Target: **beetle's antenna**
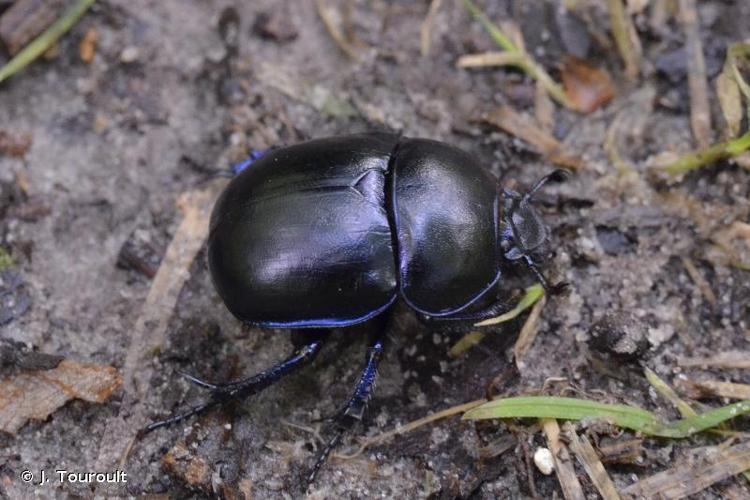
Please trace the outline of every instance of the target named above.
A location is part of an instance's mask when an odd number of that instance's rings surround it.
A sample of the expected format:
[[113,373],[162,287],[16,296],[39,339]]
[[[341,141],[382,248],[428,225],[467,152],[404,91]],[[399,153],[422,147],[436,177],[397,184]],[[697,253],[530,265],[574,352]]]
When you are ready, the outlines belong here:
[[566,180],[570,175],[569,171],[562,169],[557,169],[546,175],[537,181],[533,187],[523,196],[523,201],[527,201],[531,199],[535,193],[539,191],[546,183],[551,182],[562,182]]

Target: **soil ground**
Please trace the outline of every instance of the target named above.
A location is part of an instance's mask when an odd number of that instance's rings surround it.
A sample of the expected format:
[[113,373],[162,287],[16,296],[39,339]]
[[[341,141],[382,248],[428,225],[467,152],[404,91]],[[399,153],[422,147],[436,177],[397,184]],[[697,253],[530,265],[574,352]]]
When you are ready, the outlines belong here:
[[[457,69],[458,56],[495,49],[493,42],[458,2],[444,1],[435,18],[430,56],[420,56],[420,29],[429,5],[424,1],[327,2],[351,29],[360,60],[354,61],[339,50],[316,13],[314,2],[143,1],[105,0],[98,3],[59,43],[55,56],[37,62],[0,86],[0,130],[31,135],[33,144],[24,157],[1,156],[0,243],[11,255],[30,308],[0,327],[1,336],[71,360],[123,367],[133,329],[151,287],[150,273],[116,265],[126,242],[160,257],[177,230],[181,216],[175,204],[180,193],[202,187],[209,174],[242,159],[248,151],[318,137],[371,130],[390,130],[449,142],[476,154],[505,185],[529,186],[553,166],[523,142],[478,120],[504,103],[533,114],[534,85],[524,74],[508,68]],[[493,20],[512,19],[520,26],[529,52],[556,76],[564,51],[573,51],[612,74],[617,94],[610,104],[586,116],[556,107],[552,132],[586,163],[566,184],[550,187],[540,199],[556,252],[545,268],[557,279],[571,283],[568,293],[547,300],[535,342],[515,372],[509,351],[525,317],[488,330],[483,341],[456,360],[447,353],[464,331],[433,331],[399,305],[371,407],[358,434],[375,435],[438,410],[483,397],[491,380],[503,376],[492,393],[521,394],[547,389],[642,406],[669,420],[679,416],[645,381],[641,368],[648,367],[670,382],[681,377],[721,379],[750,384],[750,371],[680,368],[679,358],[750,349],[750,273],[717,258],[710,237],[736,221],[749,222],[750,172],[728,161],[697,171],[671,186],[652,182],[646,174],[648,159],[664,151],[685,152],[693,148],[683,30],[676,20],[653,26],[650,8],[634,17],[644,49],[644,75],[629,84],[609,35],[605,2],[581,2],[592,23],[567,26],[554,1],[479,2]],[[304,475],[319,445],[312,430],[328,436],[319,421],[333,414],[352,389],[364,355],[366,334],[357,329],[340,331],[312,366],[245,402],[152,434],[135,444],[124,467],[129,481],[109,493],[272,498],[298,497],[304,489]],[[543,476],[524,455],[546,442],[524,422],[512,426],[494,421],[469,423],[453,416],[366,450],[353,459],[332,458],[310,491],[312,498],[502,498],[562,496],[556,476]],[[174,309],[165,311],[167,340],[150,361],[154,373],[141,408],[153,419],[205,396],[178,376],[183,371],[211,380],[227,380],[265,368],[288,354],[290,331],[243,328],[219,303],[200,251]],[[33,487],[17,480],[21,469],[96,471],[98,457],[112,439],[107,422],[132,410],[121,389],[101,405],[74,400],[43,421],[28,422],[15,436],[0,436],[0,493],[11,498],[90,496],[92,485],[54,483]],[[750,37],[750,2],[699,1],[700,32],[711,83],[721,70],[727,45]],[[607,312],[626,311],[636,316],[648,347],[632,361],[602,360],[589,347],[591,326]],[[711,435],[679,441],[645,440],[639,461],[606,466],[618,489],[692,457],[691,450],[718,442]],[[615,117],[626,124],[616,138],[621,156],[634,165],[636,175],[625,182],[611,163],[603,145]],[[736,476],[702,491],[701,498],[720,498],[729,490],[750,494],[747,481]],[[79,42],[90,28],[99,34],[95,55],[88,65],[79,56]],[[717,297],[712,306],[686,270],[682,258],[689,258]],[[480,459],[480,449],[505,435],[513,438],[505,454]],[[721,139],[722,119],[711,87],[715,140]],[[521,273],[507,282],[516,291],[533,281]],[[234,22],[238,23],[236,50],[226,42]],[[735,420],[734,429],[750,431],[750,419]],[[353,452],[357,441],[352,435],[339,452]],[[596,495],[591,483],[582,478],[585,492]],[[26,194],[18,190],[19,179],[26,179]],[[705,401],[716,408],[722,399]]]

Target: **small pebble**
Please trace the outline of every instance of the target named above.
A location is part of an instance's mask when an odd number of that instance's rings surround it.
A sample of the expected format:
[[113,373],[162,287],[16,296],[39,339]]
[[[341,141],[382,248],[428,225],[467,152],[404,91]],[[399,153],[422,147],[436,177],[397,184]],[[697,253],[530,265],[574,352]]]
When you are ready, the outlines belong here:
[[129,46],[124,48],[120,54],[120,61],[126,64],[133,63],[137,61],[140,55],[139,49],[134,46]]
[[542,447],[536,448],[533,458],[534,462],[538,469],[545,475],[549,475],[555,470],[554,458],[551,452],[548,448]]

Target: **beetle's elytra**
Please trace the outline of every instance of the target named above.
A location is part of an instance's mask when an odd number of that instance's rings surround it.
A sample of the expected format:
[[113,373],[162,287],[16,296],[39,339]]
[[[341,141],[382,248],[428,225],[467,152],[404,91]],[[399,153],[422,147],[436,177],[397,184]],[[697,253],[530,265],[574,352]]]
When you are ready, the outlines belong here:
[[[353,325],[384,314],[399,297],[419,314],[436,320],[481,319],[499,313],[495,299],[503,261],[524,261],[547,289],[547,282],[536,266],[544,254],[549,232],[532,205],[532,195],[548,180],[562,180],[564,171],[556,171],[542,179],[526,194],[500,189],[496,179],[468,153],[442,142],[383,133],[372,133],[320,139],[269,151],[240,172],[225,189],[213,209],[208,244],[209,269],[218,292],[230,311],[244,322],[258,326],[302,329],[295,337],[296,350],[287,360],[253,377],[220,386],[189,378],[212,393],[209,402],[150,426],[147,431],[173,423],[225,401],[254,394],[313,359],[327,336],[327,329]],[[365,367],[353,395],[338,417],[336,435],[321,453],[310,476],[310,481],[345,431],[362,417],[375,377],[384,339],[382,331],[371,339]]]

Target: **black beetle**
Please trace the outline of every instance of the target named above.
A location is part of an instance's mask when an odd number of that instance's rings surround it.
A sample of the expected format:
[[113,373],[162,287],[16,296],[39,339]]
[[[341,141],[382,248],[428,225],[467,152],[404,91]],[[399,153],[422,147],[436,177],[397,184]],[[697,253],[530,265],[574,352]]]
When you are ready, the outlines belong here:
[[[421,316],[436,320],[478,320],[499,314],[503,305],[496,300],[502,261],[525,261],[547,290],[557,290],[560,286],[550,287],[536,265],[545,256],[549,232],[531,203],[533,194],[549,180],[562,181],[567,173],[559,169],[541,179],[524,196],[512,190],[499,190],[497,180],[468,153],[442,142],[383,133],[372,133],[320,139],[272,150],[241,165],[213,208],[208,241],[208,262],[213,281],[228,309],[242,321],[255,326],[296,329],[294,353],[281,363],[250,378],[218,385],[187,376],[190,381],[212,392],[209,401],[146,427],[145,432],[179,421],[221,403],[255,394],[315,358],[331,328],[347,327],[377,317],[382,317],[399,297]],[[320,453],[309,477],[310,482],[344,433],[361,419],[372,390],[385,336],[381,327],[370,340],[365,366],[351,398],[338,415],[335,436]]]

